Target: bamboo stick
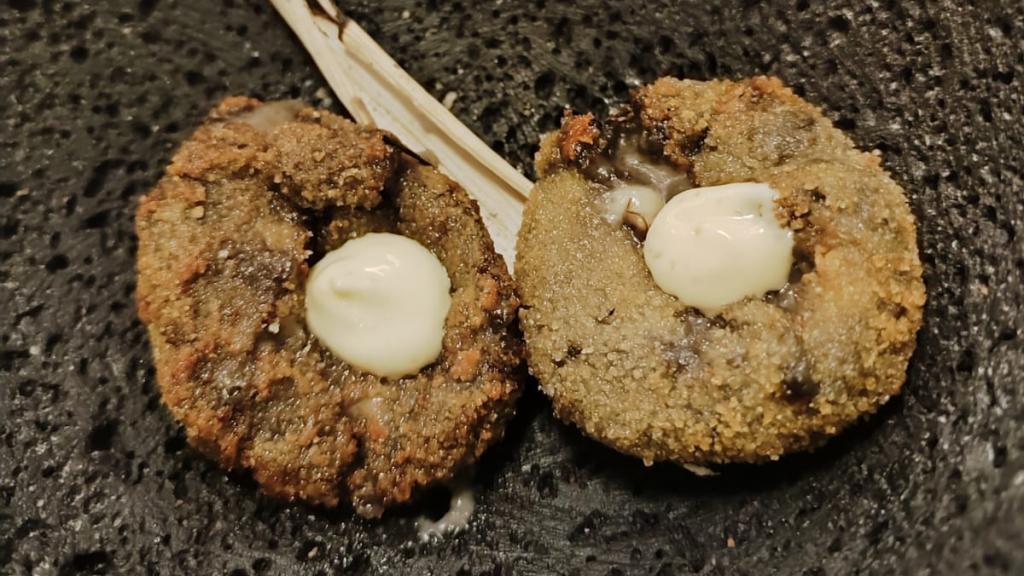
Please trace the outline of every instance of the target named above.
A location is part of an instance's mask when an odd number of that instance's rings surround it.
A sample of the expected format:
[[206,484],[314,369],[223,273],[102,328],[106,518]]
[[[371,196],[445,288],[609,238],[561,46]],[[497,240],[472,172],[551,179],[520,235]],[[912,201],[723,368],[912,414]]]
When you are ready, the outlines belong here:
[[458,182],[476,199],[497,251],[504,256],[511,270],[514,264],[515,239],[521,222],[522,205],[533,184],[492,150],[411,77],[360,27],[344,15],[331,0],[270,0],[309,52],[330,86],[357,122],[378,127],[394,134],[404,145]]

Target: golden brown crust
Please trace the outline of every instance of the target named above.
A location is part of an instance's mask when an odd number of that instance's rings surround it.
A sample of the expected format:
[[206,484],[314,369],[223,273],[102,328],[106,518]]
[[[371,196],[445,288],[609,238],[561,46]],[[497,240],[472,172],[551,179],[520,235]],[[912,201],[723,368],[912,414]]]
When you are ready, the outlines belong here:
[[267,164],[274,167],[272,176],[285,192],[303,206],[321,209],[336,206],[372,208],[379,203],[382,190],[394,171],[399,152],[384,142],[384,132],[359,126],[332,114],[312,109],[306,109],[298,114],[296,121],[288,123],[275,130],[275,144],[268,152],[274,156],[267,159]]
[[880,167],[878,157],[862,153],[819,112],[774,79],[698,82],[667,78],[639,90],[635,97],[636,116],[648,138],[660,140],[665,155],[699,186],[751,180],[769,183],[779,194],[777,217],[795,232],[797,265],[790,293],[735,303],[711,320],[658,289],[644,263],[640,247],[628,230],[605,223],[593,209],[600,189],[581,175],[581,163],[554,157],[562,132],[547,138],[538,157],[538,170],[549,175],[537,185],[527,204],[517,250],[517,279],[523,306],[519,314],[527,341],[529,367],[553,400],[557,414],[619,450],[653,461],[668,460],[685,463],[755,462],[814,447],[865,414],[873,412],[901,388],[925,301],[913,218],[901,189]]
[[566,116],[561,129],[562,133],[560,148],[561,156],[569,161],[577,160],[581,154],[583,147],[594,145],[601,133],[593,123],[594,117],[589,113],[575,116],[567,112]]
[[604,139],[593,114],[589,113],[578,115],[566,110],[559,130],[543,137],[534,163],[538,173],[542,177],[560,169],[565,165],[585,163],[592,154],[601,150],[607,143]]
[[657,135],[664,142],[664,154],[678,165],[689,169],[697,185],[704,186],[750,180],[767,167],[780,166],[794,160],[808,161],[818,159],[832,161],[838,156],[857,154],[851,141],[841,132],[815,107],[798,97],[777,78],[759,76],[741,82],[719,81],[702,82],[664,78],[640,89],[635,97],[643,129]]
[[[474,203],[463,190],[433,169],[400,158],[375,132],[364,130],[326,112],[302,111],[297,119],[264,132],[236,119],[262,105],[251,98],[225,99],[176,155],[163,179],[140,202],[135,221],[139,239],[137,296],[139,313],[148,328],[164,402],[186,430],[191,443],[227,468],[247,468],[268,494],[327,505],[349,498],[362,515],[377,515],[388,505],[408,500],[420,486],[451,477],[500,437],[519,390],[516,372],[522,353],[512,327],[517,303],[505,265],[494,250]],[[414,238],[436,254],[449,272],[454,292],[441,357],[418,374],[392,382],[355,370],[326,351],[305,328],[303,296],[311,251],[384,226]],[[319,169],[305,165],[298,142],[310,157],[325,149],[339,153],[361,176],[338,179],[343,170],[326,158]]]

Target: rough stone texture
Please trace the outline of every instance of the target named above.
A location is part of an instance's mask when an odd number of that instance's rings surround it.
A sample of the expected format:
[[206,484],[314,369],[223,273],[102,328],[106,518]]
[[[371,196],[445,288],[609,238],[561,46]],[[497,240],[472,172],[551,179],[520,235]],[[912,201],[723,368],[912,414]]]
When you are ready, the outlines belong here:
[[326,511],[274,502],[258,495],[249,479],[224,474],[191,451],[157,399],[147,343],[132,306],[134,241],[130,219],[138,195],[156,181],[169,155],[218,97],[237,92],[264,98],[299,97],[321,106],[330,96],[297,42],[263,1],[108,0],[104,2],[8,0],[0,7],[0,507],[0,574],[146,573],[597,574],[1021,574],[1024,570],[1024,367],[1024,97],[1024,5],[1014,1],[974,8],[960,2],[709,2],[704,0],[588,3],[350,1],[348,10],[437,96],[456,90],[454,112],[516,163],[527,167],[540,132],[554,127],[565,103],[597,112],[660,72],[699,78],[774,73],[818,103],[864,147],[883,150],[887,166],[908,190],[917,216],[930,299],[906,393],[874,418],[813,455],[792,457],[767,467],[730,469],[717,478],[699,479],[664,465],[651,468],[612,453],[553,420],[539,393],[527,394],[507,441],[487,456],[476,478],[479,509],[468,531],[429,545],[416,542],[411,521],[423,507],[399,511],[377,523],[356,519],[348,510]]

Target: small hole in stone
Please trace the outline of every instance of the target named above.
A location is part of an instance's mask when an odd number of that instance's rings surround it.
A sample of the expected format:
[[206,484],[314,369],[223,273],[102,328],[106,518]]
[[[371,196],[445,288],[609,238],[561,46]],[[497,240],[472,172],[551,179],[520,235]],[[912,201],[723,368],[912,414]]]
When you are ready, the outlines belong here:
[[174,454],[184,449],[187,445],[187,441],[184,435],[180,434],[168,437],[164,442],[164,451],[169,454]]
[[841,551],[843,547],[842,539],[838,535],[828,544],[827,551],[832,554],[835,554]]
[[941,60],[945,62],[951,62],[954,58],[954,50],[952,44],[945,42],[940,45],[939,50],[939,55]]
[[69,260],[64,254],[58,254],[51,257],[45,264],[45,268],[48,272],[53,273],[68,268],[70,264]]
[[5,198],[9,198],[14,197],[16,193],[19,189],[19,185],[13,182],[0,182],[0,197]]
[[557,497],[558,493],[558,484],[555,475],[550,471],[546,471],[537,479],[537,489],[541,498],[548,499]]
[[974,354],[972,350],[968,349],[961,353],[956,365],[956,370],[961,373],[969,373],[973,372],[975,364]]
[[882,520],[876,524],[868,531],[867,536],[868,542],[875,546],[876,546],[880,543],[883,536],[888,532],[889,526],[889,520]]
[[995,207],[988,205],[984,205],[981,210],[983,218],[988,221],[992,223],[997,223],[998,217]]
[[837,15],[828,19],[828,25],[830,29],[839,33],[848,33],[851,29],[851,23],[848,18],[843,15]]
[[83,63],[87,60],[89,56],[89,52],[87,48],[83,46],[74,46],[70,51],[69,56],[73,62],[79,63]]
[[140,34],[140,38],[144,43],[149,44],[155,44],[161,41],[161,36],[158,30],[152,29],[147,29]]
[[5,349],[5,351],[0,351],[0,371],[6,372],[13,369],[16,364],[32,356],[24,349]]
[[138,9],[139,15],[145,18],[151,15],[155,9],[158,3],[158,0],[140,0]]
[[131,125],[132,131],[134,132],[138,139],[143,140],[147,139],[152,133],[150,127],[146,123],[139,121],[134,121]]
[[675,44],[674,40],[670,36],[666,35],[660,35],[657,41],[657,48],[659,52],[663,54],[670,52],[674,48]]
[[534,91],[537,98],[545,100],[551,97],[555,81],[555,77],[554,73],[550,71],[546,71],[537,77],[534,83]]
[[194,87],[204,83],[206,80],[205,76],[201,72],[193,70],[185,72],[184,77],[186,81],[189,86]]
[[104,550],[98,550],[89,552],[79,553],[75,554],[62,572],[66,572],[68,567],[72,573],[102,573],[106,571],[111,561],[111,557],[110,553]]
[[37,6],[37,2],[34,0],[9,0],[8,4],[14,9],[21,12],[29,11],[35,9]]
[[18,394],[23,397],[31,397],[38,385],[37,381],[30,380],[26,380],[18,383]]
[[106,210],[101,210],[87,217],[83,221],[83,227],[87,229],[95,229],[105,227],[108,221],[110,213]]
[[18,230],[18,224],[16,220],[6,220],[0,227],[0,238],[6,239],[13,238],[17,234]]
[[998,25],[1000,29],[1005,36],[1008,36],[1012,34],[1014,28],[1013,23],[1010,19],[1004,17],[999,19]]
[[[970,502],[968,496],[962,492],[954,495],[952,499],[953,507],[957,514],[964,514],[968,510]],[[878,545],[878,540],[872,543]]]
[[856,120],[850,117],[844,117],[841,117],[834,122],[835,127],[845,131],[850,131],[855,130],[857,125]]
[[86,440],[86,447],[88,452],[96,452],[110,450],[113,444],[114,439],[118,432],[119,424],[117,420],[106,420],[92,428]]
[[83,195],[87,197],[95,197],[102,190],[111,171],[123,164],[122,160],[114,159],[109,159],[101,162],[94,168],[90,177],[83,191]]
[[1006,85],[1012,84],[1014,77],[1014,70],[1007,70],[1005,71],[997,71],[992,75],[993,79],[994,79]]
[[1010,574],[1011,563],[1008,557],[1000,551],[992,551],[990,552],[986,552],[982,557],[983,564],[988,568],[992,568],[1006,574]]
[[992,463],[993,467],[998,469],[1001,468],[1006,464],[1008,455],[1008,450],[1006,445],[1000,442],[996,442],[993,446],[992,451]]

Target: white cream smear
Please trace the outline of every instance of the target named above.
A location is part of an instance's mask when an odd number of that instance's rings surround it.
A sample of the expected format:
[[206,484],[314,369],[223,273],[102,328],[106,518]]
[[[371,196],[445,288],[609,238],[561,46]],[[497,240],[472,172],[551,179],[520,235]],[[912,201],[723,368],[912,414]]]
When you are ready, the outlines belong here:
[[647,233],[644,245],[644,258],[656,284],[664,291],[677,297],[681,302],[713,315],[725,306],[748,297],[759,297],[769,291],[780,289],[787,283],[792,263],[793,236],[791,231],[782,227],[774,215],[774,201],[777,195],[771,187],[762,183],[738,183],[725,185],[690,189],[673,197],[655,217]]
[[451,303],[450,280],[444,267],[430,251],[411,238],[389,233],[371,233],[352,240],[325,255],[311,270],[306,287],[306,318],[309,328],[325,346],[341,359],[355,367],[382,377],[395,378],[415,373],[435,360],[441,352],[445,320]]
[[653,222],[655,217],[665,205],[664,193],[650,186],[634,184],[630,184],[617,187],[609,191],[603,198],[603,216],[605,220],[615,225],[620,225],[625,221],[632,225],[628,220],[632,217],[641,219],[645,230]]
[[435,521],[425,517],[418,518],[415,523],[420,540],[425,541],[440,537],[448,533],[459,531],[467,527],[475,506],[475,499],[471,488],[467,485],[452,486],[452,493],[448,511],[439,519]]
[[271,133],[277,128],[293,120],[306,105],[296,100],[285,100],[266,103],[253,110],[237,116],[234,120],[248,124],[260,131]]

